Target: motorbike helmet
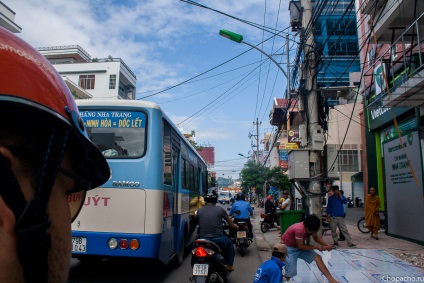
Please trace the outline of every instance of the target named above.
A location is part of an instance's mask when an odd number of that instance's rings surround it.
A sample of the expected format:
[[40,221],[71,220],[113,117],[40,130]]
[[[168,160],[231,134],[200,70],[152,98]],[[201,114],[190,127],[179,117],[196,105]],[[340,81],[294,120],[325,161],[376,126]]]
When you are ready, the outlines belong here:
[[242,192],[238,192],[236,197],[237,201],[239,200],[243,200],[244,201],[245,200],[245,196]]
[[[27,126],[28,130],[37,133],[38,128],[41,134],[34,136],[34,140],[41,139],[44,146],[31,151],[40,159],[36,167],[43,171],[35,177],[35,191],[33,200],[27,201],[23,195],[17,181],[5,160],[0,154],[1,175],[0,194],[13,212],[17,223],[15,228],[18,239],[18,253],[24,269],[26,281],[47,282],[47,258],[50,247],[50,240],[46,232],[49,225],[49,218],[46,211],[53,186],[58,172],[74,179],[76,183],[83,185],[75,191],[85,191],[99,186],[106,182],[110,175],[110,170],[106,161],[102,154],[89,139],[73,97],[63,80],[46,58],[45,58],[27,43],[0,26],[0,117],[1,121],[0,131],[0,145],[10,149],[13,155],[20,154],[24,157],[28,156],[29,148],[13,148],[12,141],[2,140],[1,135],[14,127],[22,132],[26,132],[24,120],[29,121],[35,120],[38,124],[31,123],[31,129]],[[78,198],[67,197],[73,219],[78,213],[84,200],[85,195]],[[71,172],[65,172],[60,166],[63,156],[67,150],[70,154],[73,168]]]
[[216,204],[217,202],[218,196],[215,190],[212,191],[207,193],[204,197],[205,202],[208,203]]

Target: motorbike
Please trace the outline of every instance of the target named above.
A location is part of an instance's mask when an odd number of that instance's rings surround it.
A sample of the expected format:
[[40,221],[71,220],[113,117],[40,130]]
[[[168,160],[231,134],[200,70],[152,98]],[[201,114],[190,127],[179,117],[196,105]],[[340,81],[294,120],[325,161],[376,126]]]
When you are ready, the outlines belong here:
[[353,208],[354,206],[353,200],[349,197],[347,199],[348,208]]
[[356,197],[355,200],[355,206],[358,207],[363,207],[363,203],[361,199],[358,197]]
[[231,233],[233,237],[232,236],[232,240],[235,245],[241,256],[244,256],[248,247],[250,246],[251,242],[251,240],[247,237],[249,229],[247,223],[244,221],[237,221],[237,219],[234,219],[234,216],[239,215],[240,211],[239,212],[238,210],[234,212],[233,217],[234,221],[237,225],[238,226],[236,230],[235,231]]
[[[357,225],[358,228],[360,232],[364,233],[368,233],[371,231],[367,228],[366,224],[365,217],[361,217],[358,222]],[[380,230],[386,230],[386,227],[385,212],[381,210],[379,211],[380,215]]]
[[260,227],[262,232],[265,233],[270,229],[273,228],[277,228],[277,227],[274,223],[274,221],[273,214],[269,214],[261,213],[260,217],[263,218],[263,221],[260,222]]
[[327,220],[327,214],[324,214],[323,212],[321,221],[322,223],[322,229],[323,235],[328,231],[330,230],[330,224]]
[[[204,239],[196,239],[193,244],[191,261],[192,273],[192,277],[189,278],[191,282],[198,283],[222,283],[226,282],[231,272],[227,269],[223,255],[218,245],[211,241]],[[223,220],[222,226],[224,235],[230,238],[229,231],[230,228],[228,223]]]
[[196,239],[193,244],[191,263],[193,275],[190,279],[191,282],[200,283],[222,283],[226,282],[231,272],[227,270],[223,256],[220,249],[216,244],[211,241],[204,239]]

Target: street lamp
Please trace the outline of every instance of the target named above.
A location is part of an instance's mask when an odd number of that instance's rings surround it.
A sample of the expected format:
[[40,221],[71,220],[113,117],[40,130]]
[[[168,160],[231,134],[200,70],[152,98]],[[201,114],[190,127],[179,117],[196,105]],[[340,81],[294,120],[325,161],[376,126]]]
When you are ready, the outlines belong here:
[[238,153],[238,155],[243,157],[249,159],[249,157],[247,157],[244,155],[240,153]]
[[[226,30],[220,30],[218,34],[233,41],[239,43],[243,43],[257,50],[269,58],[272,62],[276,64],[277,66],[282,72],[286,77],[288,81],[288,83],[289,85],[289,79],[287,73],[282,68],[279,63],[274,60],[270,55],[266,53],[262,50],[251,44],[244,41],[243,40],[243,36],[239,34]],[[290,87],[288,86],[288,90],[290,91]]]

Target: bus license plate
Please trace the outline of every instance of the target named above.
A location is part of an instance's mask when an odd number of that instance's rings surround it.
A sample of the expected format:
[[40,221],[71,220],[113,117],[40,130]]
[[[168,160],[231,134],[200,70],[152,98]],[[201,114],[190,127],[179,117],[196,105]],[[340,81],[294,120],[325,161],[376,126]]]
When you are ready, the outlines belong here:
[[194,264],[193,267],[193,275],[196,276],[207,276],[208,274],[208,264]]
[[237,237],[239,238],[243,238],[244,237],[245,239],[246,235],[246,231],[237,231]]
[[72,252],[85,253],[86,253],[87,249],[86,251],[87,244],[86,246],[87,239],[84,237],[72,237]]

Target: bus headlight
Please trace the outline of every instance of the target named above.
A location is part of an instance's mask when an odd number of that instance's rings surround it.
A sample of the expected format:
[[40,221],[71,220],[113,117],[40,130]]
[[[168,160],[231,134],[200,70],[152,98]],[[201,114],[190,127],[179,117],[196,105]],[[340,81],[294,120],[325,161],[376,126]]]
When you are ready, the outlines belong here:
[[108,241],[108,245],[110,249],[116,249],[118,245],[118,243],[116,239],[114,238],[110,238]]

